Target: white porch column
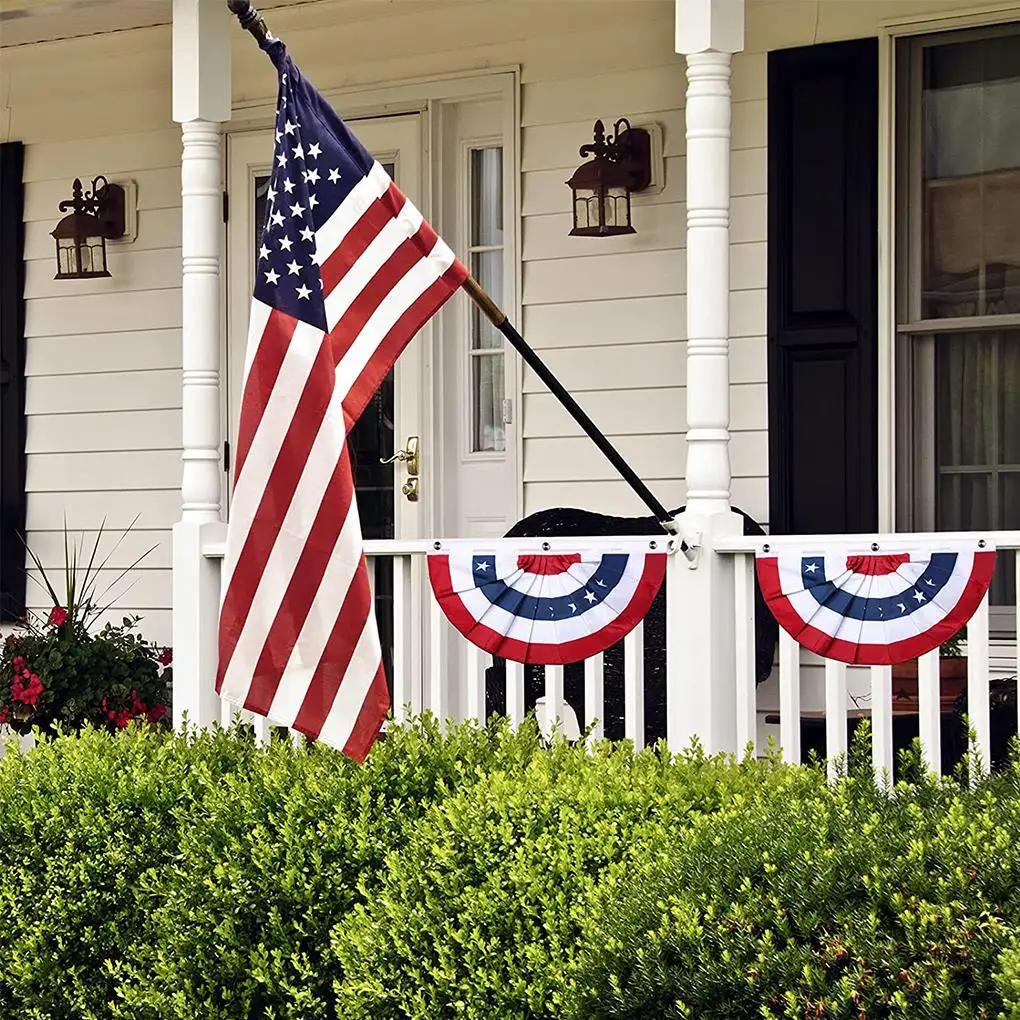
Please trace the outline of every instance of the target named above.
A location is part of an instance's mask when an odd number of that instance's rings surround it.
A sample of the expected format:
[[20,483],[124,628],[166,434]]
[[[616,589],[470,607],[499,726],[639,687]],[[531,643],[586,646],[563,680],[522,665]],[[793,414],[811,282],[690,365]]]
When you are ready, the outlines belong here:
[[185,712],[193,725],[206,726],[219,717],[218,700],[215,696],[216,632],[219,598],[219,563],[202,556],[203,547],[221,528],[221,458],[219,367],[220,363],[222,191],[221,124],[231,118],[229,13],[223,0],[173,0],[173,119],[182,125],[182,441],[182,518],[173,531],[174,722],[179,727]]
[[700,534],[700,553],[692,567],[672,571],[668,597],[677,608],[670,614],[667,734],[671,748],[681,750],[696,735],[709,753],[736,750],[734,580],[732,559],[712,551],[716,538],[742,533],[742,519],[730,511],[729,406],[729,231],[730,197],[731,54],[743,48],[743,0],[676,0],[676,51],[686,55],[688,86],[686,100],[687,177],[686,288],[687,313],[686,376],[687,423],[686,508],[679,522],[687,536]]

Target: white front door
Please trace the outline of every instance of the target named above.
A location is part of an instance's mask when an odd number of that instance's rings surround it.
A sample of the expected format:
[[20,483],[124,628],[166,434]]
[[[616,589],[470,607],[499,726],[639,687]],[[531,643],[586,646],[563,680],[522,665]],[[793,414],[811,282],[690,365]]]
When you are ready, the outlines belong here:
[[[366,540],[422,538],[430,528],[430,503],[425,497],[433,492],[434,463],[427,447],[428,433],[424,420],[425,400],[433,381],[424,373],[423,336],[429,325],[407,347],[350,434],[349,441],[363,535]],[[274,144],[272,130],[232,134],[228,138],[228,176],[227,277],[226,422],[229,450],[236,442],[243,368],[255,267],[265,213]],[[352,121],[352,129],[412,202],[421,208],[422,148],[420,116],[403,116]],[[388,676],[392,677],[391,658],[393,643],[393,565],[387,556],[375,560],[373,577],[377,616]],[[392,461],[393,455],[410,443],[418,442],[417,474],[412,474],[409,461]],[[226,499],[229,508],[230,473],[228,469]]]
[[[421,335],[408,346],[352,431],[350,441],[363,534],[366,539],[423,538],[427,525],[424,500],[414,497],[431,488],[429,457],[418,457],[419,478],[412,478],[406,462],[380,463],[414,440],[423,443],[422,396],[428,380],[424,380]],[[248,321],[256,258],[265,211],[274,136],[269,130],[230,135],[228,143],[229,216],[227,236],[228,320],[226,425],[231,447],[236,438]],[[419,115],[352,121],[352,128],[412,202],[421,205],[421,128]]]

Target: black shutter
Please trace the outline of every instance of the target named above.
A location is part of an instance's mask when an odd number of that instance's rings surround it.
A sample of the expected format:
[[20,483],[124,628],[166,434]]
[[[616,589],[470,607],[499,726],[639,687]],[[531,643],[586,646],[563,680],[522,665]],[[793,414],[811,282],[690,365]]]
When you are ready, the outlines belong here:
[[770,486],[770,530],[774,533],[851,533],[877,530],[877,184],[877,39],[868,39],[770,52],[768,69],[768,370]]
[[24,388],[25,351],[24,254],[24,191],[23,180],[24,146],[19,142],[0,143],[0,620],[8,621],[20,618],[24,614],[26,589],[25,554],[22,538],[25,527],[25,441]]

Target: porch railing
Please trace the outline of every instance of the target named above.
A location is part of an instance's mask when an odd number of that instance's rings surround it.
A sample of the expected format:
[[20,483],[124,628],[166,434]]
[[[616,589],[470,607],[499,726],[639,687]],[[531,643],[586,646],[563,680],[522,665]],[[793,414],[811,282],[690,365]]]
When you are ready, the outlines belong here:
[[[526,707],[535,707],[545,730],[557,719],[568,738],[590,728],[591,738],[624,737],[639,746],[666,735],[664,706],[676,693],[666,687],[666,677],[678,675],[673,663],[667,664],[665,634],[678,625],[665,592],[683,583],[689,571],[682,555],[670,555],[664,597],[664,622],[646,646],[646,626],[642,623],[620,645],[575,667],[550,666],[539,669],[501,662],[467,642],[448,623],[432,593],[426,576],[427,541],[366,541],[366,553],[378,596],[395,717],[428,709],[441,719],[485,719],[488,705],[501,701],[503,711],[515,725],[524,719]],[[812,741],[828,760],[831,771],[848,749],[849,731],[861,719],[871,719],[873,760],[877,775],[893,776],[895,754],[894,723],[904,718],[895,713],[892,667],[858,667],[823,659],[803,649],[780,628],[776,664],[768,681],[756,685],[755,550],[758,544],[812,544],[812,537],[733,538],[718,541],[715,552],[734,559],[733,609],[736,622],[734,690],[737,716],[733,752],[750,746],[762,754],[772,736],[787,761],[799,762],[806,756],[802,731],[806,726],[824,731],[824,743]],[[1017,595],[1020,593],[1020,531],[982,533],[1001,552],[999,578],[1008,569],[1011,591],[1007,628],[992,628],[987,595],[967,627],[965,696],[969,726],[973,729],[979,754],[986,765],[992,760],[992,688],[1020,674],[1020,650],[1016,640]],[[916,696],[909,699],[926,764],[937,773],[952,764],[943,760],[943,741],[950,727],[962,728],[958,715],[944,719],[940,659],[937,649],[917,661]],[[201,556],[209,566],[223,558],[222,530],[207,530]],[[869,543],[909,545],[912,542],[965,536],[934,535],[858,536]],[[270,725],[260,718],[251,719],[257,733],[266,737]],[[571,539],[572,544],[598,547],[607,539]],[[235,710],[223,703],[220,715],[227,722]],[[565,677],[569,671],[573,704],[565,693]],[[615,707],[607,727],[607,705],[611,698]],[[1019,709],[1011,711],[1014,727]]]
[[[823,717],[825,752],[831,772],[848,749],[848,723],[854,716],[871,719],[873,761],[877,774],[894,774],[894,721],[893,668],[888,666],[855,667],[808,652],[780,627],[776,668],[767,683],[756,686],[754,655],[755,614],[754,593],[755,550],[764,541],[776,550],[784,546],[806,547],[831,541],[833,536],[772,536],[765,538],[738,537],[719,542],[716,550],[735,559],[734,609],[737,623],[736,667],[737,745],[761,744],[760,718],[778,715],[778,743],[786,760],[801,762],[803,719]],[[978,754],[987,767],[991,759],[991,682],[1020,676],[1020,649],[1016,637],[1017,604],[1020,591],[1020,531],[980,533],[999,550],[998,577],[1012,570],[1011,619],[993,644],[988,593],[968,624],[966,636],[966,712]],[[925,761],[932,772],[942,772],[943,714],[939,648],[917,659],[917,728]],[[970,534],[939,533],[860,536],[863,545],[908,547],[917,542],[973,538]],[[804,696],[807,691],[820,705],[804,712]]]
[[[514,726],[524,720],[527,707],[534,707],[543,729],[549,733],[555,724],[569,739],[587,731],[592,742],[605,735],[605,653],[588,658],[578,668],[583,669],[583,713],[565,701],[565,666],[540,666],[545,681],[537,705],[527,706],[526,666],[515,662],[496,662],[491,655],[462,638],[448,622],[432,592],[426,573],[426,559],[432,540],[368,540],[363,544],[374,589],[395,720],[429,709],[439,720],[486,720],[487,695],[495,682],[503,687],[505,713]],[[641,748],[646,742],[645,653],[643,623],[634,628],[621,642],[623,663],[623,737]],[[224,554],[220,536],[204,545],[203,556],[218,564]],[[260,737],[266,737],[272,725],[263,718],[243,713]],[[606,538],[563,540],[573,548],[606,545]],[[227,724],[237,711],[233,705],[221,701],[219,718]],[[558,539],[541,539],[548,544],[555,550]],[[675,569],[674,556],[669,556],[667,570]],[[533,677],[535,667],[528,667],[529,678]]]

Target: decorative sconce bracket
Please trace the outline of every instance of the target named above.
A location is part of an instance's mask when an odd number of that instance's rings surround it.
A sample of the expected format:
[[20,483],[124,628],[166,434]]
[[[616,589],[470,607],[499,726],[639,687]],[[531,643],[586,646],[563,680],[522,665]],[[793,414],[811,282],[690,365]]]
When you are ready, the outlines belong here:
[[642,191],[650,185],[652,177],[651,164],[651,141],[649,132],[642,128],[633,128],[626,118],[620,118],[614,124],[613,133],[607,136],[601,119],[596,121],[593,131],[593,142],[581,146],[578,153],[583,157],[593,155],[597,158],[605,158],[621,167],[630,177],[630,193]]

